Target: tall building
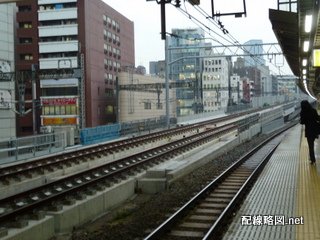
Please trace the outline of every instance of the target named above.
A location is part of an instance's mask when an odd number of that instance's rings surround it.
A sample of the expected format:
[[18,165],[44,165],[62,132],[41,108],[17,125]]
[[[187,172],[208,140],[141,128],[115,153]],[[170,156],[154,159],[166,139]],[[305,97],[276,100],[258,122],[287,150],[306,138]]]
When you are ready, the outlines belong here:
[[209,112],[224,109],[228,106],[229,100],[229,76],[230,74],[229,67],[231,64],[231,59],[221,56],[213,57],[211,50],[207,50],[205,54],[211,57],[204,57],[204,66],[202,76],[203,101],[204,108],[204,112]]
[[[249,55],[244,57],[245,62],[245,66],[257,67],[258,66],[262,65],[266,65],[266,64],[265,60],[261,56],[261,54],[263,54],[263,49],[261,45],[263,44],[263,41],[261,40],[250,40],[244,43],[245,54],[250,54],[250,57]],[[253,56],[255,55],[260,55],[260,56]]]
[[261,72],[261,95],[264,96],[271,96],[276,95],[272,90],[272,82],[271,78],[270,71],[269,67],[264,65],[259,66],[259,68]]
[[[252,66],[245,66],[245,61],[241,58],[237,58],[236,62],[234,62],[234,67],[233,71],[241,77],[239,78],[248,78],[250,79],[253,95],[257,97],[260,97],[262,94],[263,89],[262,88],[261,68],[259,66],[259,68]],[[267,74],[263,75],[266,76],[266,75]]]
[[36,93],[36,106],[41,106],[41,109],[36,108],[36,122],[34,127],[27,121],[23,120],[29,116],[21,117],[20,127],[24,122],[29,125],[25,127],[25,132],[21,126],[19,131],[25,135],[32,134],[31,130],[39,131],[40,127],[66,128],[73,128],[78,129],[103,125],[116,122],[116,93],[117,76],[123,67],[135,66],[134,41],[134,23],[116,11],[100,0],[95,1],[83,0],[37,0],[39,1],[18,2],[19,11],[17,15],[18,28],[17,33],[18,42],[17,53],[19,61],[18,70],[29,70],[33,68],[39,71],[50,71],[75,70],[73,75],[51,75],[56,77],[45,76],[35,79],[36,85],[32,86],[26,86],[26,95],[32,92]]
[[[39,41],[38,32],[37,1],[32,1],[28,2],[21,2],[17,3],[18,11],[16,15],[17,26],[16,35],[17,40],[16,45],[16,71],[32,71],[32,66],[36,67],[38,65],[39,57],[38,45]],[[19,112],[17,116],[17,136],[20,137],[31,135],[35,132],[39,131],[40,125],[40,108],[39,110],[40,103],[38,97],[36,104],[37,108],[33,109],[33,105],[31,101],[33,100],[33,94],[39,97],[40,91],[39,86],[39,79],[34,85],[31,79],[20,79],[16,82],[19,86],[16,92],[16,98],[19,102],[16,107]]]
[[150,75],[155,76],[157,76],[161,78],[165,78],[165,73],[166,65],[164,60],[160,61],[155,62],[157,61],[155,61],[149,62],[149,71]]
[[159,72],[158,67],[158,62],[154,61],[150,61],[152,62],[149,62],[149,74],[153,76],[157,76]]
[[15,107],[14,103],[15,99],[15,83],[8,78],[3,74],[14,71],[15,67],[14,54],[14,27],[15,13],[16,9],[15,4],[9,3],[11,4],[0,4],[0,37],[0,102],[0,141],[5,140],[16,137],[16,123],[15,125],[16,118]]
[[244,95],[243,92],[243,83],[240,79],[240,76],[235,74],[236,75],[231,76],[230,79],[230,87],[233,89],[238,89],[236,90],[232,90],[231,93],[231,101],[230,101],[232,105],[237,105],[242,102],[240,101],[242,100]]
[[168,60],[170,64],[169,69],[169,78],[177,82],[195,82],[195,86],[191,87],[177,88],[176,92],[177,104],[177,116],[190,115],[203,111],[202,100],[202,93],[201,89],[202,85],[201,81],[202,65],[203,60],[199,57],[204,55],[204,49],[202,48],[205,44],[204,41],[204,30],[199,28],[192,28],[188,29],[172,29],[172,33],[173,37],[168,37],[169,44],[168,45]]

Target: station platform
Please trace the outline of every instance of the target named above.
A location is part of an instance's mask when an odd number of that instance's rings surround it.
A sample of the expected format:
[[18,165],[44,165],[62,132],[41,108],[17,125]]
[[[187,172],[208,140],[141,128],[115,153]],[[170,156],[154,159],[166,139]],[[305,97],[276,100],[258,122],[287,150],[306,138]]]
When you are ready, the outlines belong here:
[[320,139],[316,139],[315,144],[316,164],[310,164],[309,159],[307,139],[304,136],[304,126],[298,124],[287,133],[271,158],[267,164],[240,208],[236,214],[225,235],[223,240],[248,240],[252,239],[275,240],[320,240]]

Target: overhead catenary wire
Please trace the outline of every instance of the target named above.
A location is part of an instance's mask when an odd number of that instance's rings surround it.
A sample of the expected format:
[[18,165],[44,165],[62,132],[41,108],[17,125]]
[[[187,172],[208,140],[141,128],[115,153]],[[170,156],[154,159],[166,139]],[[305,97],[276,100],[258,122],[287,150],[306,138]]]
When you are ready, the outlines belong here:
[[[231,41],[228,41],[229,43],[240,48],[246,53],[250,55],[256,62],[261,64],[262,62],[260,61],[261,57],[257,56],[255,56],[253,57],[251,53],[246,49],[245,50],[244,45],[241,45],[237,39],[228,31],[224,31],[224,34],[228,37],[229,37]],[[208,14],[200,7],[198,6],[193,6],[196,10],[217,27],[221,28],[221,23],[218,19],[218,23]],[[264,49],[262,47],[262,51],[265,53],[266,53]],[[280,67],[278,66],[277,66],[271,63],[273,65],[276,67]],[[223,38],[225,39],[224,36]],[[271,69],[270,71],[272,71]]]
[[[229,49],[229,51],[236,55],[232,50],[221,41],[219,40],[214,36],[211,34],[214,34],[226,42],[231,45],[239,48],[245,53],[251,56],[257,63],[261,65],[263,63],[259,60],[263,60],[263,58],[259,56],[255,56],[246,49],[243,47],[246,45],[241,45],[237,39],[227,30],[225,29],[223,25],[222,24],[223,29],[221,29],[221,21],[220,24],[215,20],[205,11],[200,7],[196,5],[191,5],[192,9],[193,8],[199,13],[208,21],[214,25],[215,27],[219,29],[219,31],[224,30],[226,30],[222,32],[225,33],[222,35],[203,22],[193,15],[188,11],[186,6],[184,3],[184,6],[185,10],[180,7],[176,7],[175,5],[171,3],[174,7],[178,9],[178,11],[200,28],[207,34],[211,37],[210,39],[218,44],[225,47]],[[275,64],[273,64],[269,59],[269,63],[278,69],[279,69],[279,74],[275,73],[273,70],[269,69],[274,75],[290,75],[283,72],[280,68],[282,67]],[[266,51],[262,48],[263,53],[267,54]]]

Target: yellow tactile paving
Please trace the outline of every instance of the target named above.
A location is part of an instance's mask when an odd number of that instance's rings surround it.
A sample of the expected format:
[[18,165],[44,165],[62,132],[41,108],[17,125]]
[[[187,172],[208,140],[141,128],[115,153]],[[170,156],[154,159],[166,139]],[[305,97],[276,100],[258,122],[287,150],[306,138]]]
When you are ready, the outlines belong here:
[[[310,165],[308,158],[308,147],[306,139],[302,133],[301,145],[300,149],[298,178],[297,205],[296,216],[300,216],[303,217],[303,225],[296,225],[296,240],[320,240],[320,180],[317,168],[320,168],[320,163],[318,158],[316,165]],[[316,153],[320,153],[320,149],[318,149],[319,143],[319,139],[316,142]]]

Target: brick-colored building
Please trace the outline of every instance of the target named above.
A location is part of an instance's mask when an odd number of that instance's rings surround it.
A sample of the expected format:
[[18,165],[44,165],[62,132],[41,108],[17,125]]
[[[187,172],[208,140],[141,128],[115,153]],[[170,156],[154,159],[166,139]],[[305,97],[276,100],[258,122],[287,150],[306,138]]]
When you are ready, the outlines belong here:
[[[17,20],[18,24],[17,35],[17,70],[31,70],[32,66],[38,71],[48,70],[79,69],[74,76],[53,78],[47,77],[35,79],[36,87],[32,90],[32,84],[27,82],[26,89],[26,99],[32,99],[32,91],[36,91],[36,115],[35,128],[33,128],[32,114],[18,118],[18,136],[30,135],[35,131],[39,131],[41,127],[64,128],[68,127],[77,129],[87,127],[93,127],[116,122],[116,99],[115,92],[118,74],[124,66],[135,66],[134,39],[134,23],[116,11],[100,0],[93,1],[87,0],[37,0],[39,1],[18,2]],[[33,107],[30,102],[26,109]]]

